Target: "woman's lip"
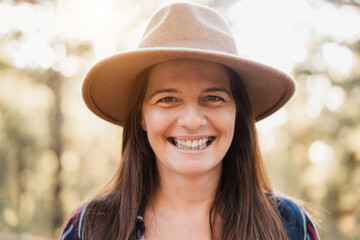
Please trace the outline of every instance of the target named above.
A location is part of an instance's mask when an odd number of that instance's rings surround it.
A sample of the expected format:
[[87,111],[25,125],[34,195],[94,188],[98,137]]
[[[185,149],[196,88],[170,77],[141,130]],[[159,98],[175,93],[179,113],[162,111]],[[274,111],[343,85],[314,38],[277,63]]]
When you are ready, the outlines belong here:
[[171,140],[168,141],[171,147],[175,149],[175,150],[183,153],[187,153],[191,154],[195,153],[199,153],[207,151],[213,144],[216,138],[214,137],[210,144],[203,149],[199,150],[187,149],[183,149],[178,147],[171,143]]
[[197,140],[201,139],[206,138],[214,137],[214,135],[200,135],[198,136],[174,136],[168,137],[168,139],[172,139],[176,138],[174,139],[187,140],[191,140],[189,141]]

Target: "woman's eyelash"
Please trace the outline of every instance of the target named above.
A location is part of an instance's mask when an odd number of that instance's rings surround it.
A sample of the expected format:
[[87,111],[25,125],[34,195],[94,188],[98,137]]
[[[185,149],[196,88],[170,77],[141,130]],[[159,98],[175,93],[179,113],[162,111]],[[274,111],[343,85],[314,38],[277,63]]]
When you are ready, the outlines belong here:
[[[202,102],[224,102],[225,100],[221,97],[214,95],[208,95],[210,96],[206,96],[201,99]],[[179,102],[179,99],[178,99],[174,97],[164,97],[160,99],[155,103],[170,103]]]
[[156,102],[159,103],[166,103],[175,102],[178,100],[176,98],[172,97],[165,97],[160,99]]
[[204,100],[207,101],[215,102],[224,101],[224,99],[218,96],[212,95],[208,96],[206,96]]

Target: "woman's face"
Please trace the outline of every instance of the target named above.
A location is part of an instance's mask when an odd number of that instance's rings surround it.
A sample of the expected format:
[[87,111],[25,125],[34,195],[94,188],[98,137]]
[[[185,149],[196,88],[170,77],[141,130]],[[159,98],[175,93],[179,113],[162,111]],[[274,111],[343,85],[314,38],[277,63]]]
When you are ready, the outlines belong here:
[[230,86],[229,74],[226,68],[220,64],[197,60],[175,60],[156,65],[150,70],[148,86],[142,108],[142,127],[147,133],[148,139],[155,154],[158,168],[160,173],[168,172],[185,175],[196,175],[213,172],[221,173],[221,162],[229,148],[233,138],[236,110],[235,103]]

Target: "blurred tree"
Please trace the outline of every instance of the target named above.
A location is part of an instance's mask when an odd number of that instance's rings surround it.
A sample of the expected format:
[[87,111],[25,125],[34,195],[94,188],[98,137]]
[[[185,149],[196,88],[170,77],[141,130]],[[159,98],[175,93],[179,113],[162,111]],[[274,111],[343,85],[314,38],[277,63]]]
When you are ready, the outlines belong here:
[[58,161],[57,160],[57,165],[56,170],[54,173],[53,199],[53,203],[54,213],[52,223],[52,228],[55,229],[63,222],[64,214],[60,195],[62,188],[62,183],[60,174],[62,169],[61,166],[60,158],[63,151],[62,123],[63,119],[63,114],[61,110],[62,94],[61,95],[62,83],[63,79],[59,73],[51,71],[47,72],[48,79],[47,84],[54,93],[54,104],[51,116],[49,119],[50,121],[50,130],[51,148],[54,152]]
[[360,7],[360,1],[356,0],[326,0],[328,1],[335,4],[342,5],[350,5],[358,7]]
[[20,209],[20,197],[26,190],[26,182],[23,176],[25,170],[30,167],[27,156],[29,154],[34,154],[33,150],[34,148],[34,137],[30,134],[22,127],[22,123],[25,119],[19,114],[0,102],[1,122],[2,127],[1,136],[0,153],[0,206],[2,206],[3,212],[0,219],[0,222],[2,226],[12,227],[18,232],[20,229],[21,220],[17,212],[16,214],[13,210]]
[[[296,121],[290,121],[287,128],[292,132],[286,155],[297,156],[293,162],[294,166],[292,179],[302,179],[303,183],[301,191],[303,196],[320,206],[320,223],[322,235],[327,239],[358,239],[360,235],[360,217],[358,205],[360,201],[360,192],[358,187],[360,183],[359,175],[360,171],[360,143],[360,78],[359,59],[360,53],[359,40],[353,42],[343,41],[329,37],[313,36],[313,41],[309,43],[309,55],[304,61],[296,66],[294,74],[299,86],[298,96],[295,100],[294,109],[290,109],[291,113],[300,118]],[[345,73],[326,62],[326,54],[328,50],[340,50],[336,58],[346,63],[346,59],[341,55],[341,51],[346,53],[351,51],[351,58],[354,63],[349,73]],[[349,4],[359,6],[355,1],[335,1],[331,1],[340,7]],[[323,95],[322,100],[315,100],[311,94],[318,90],[314,88],[318,88],[319,95]],[[295,160],[299,158],[311,160],[305,164]],[[295,112],[302,108],[302,115]]]
[[[144,23],[158,6],[168,1],[131,0],[90,2],[84,6],[77,1],[7,1],[18,7],[26,20],[35,19],[36,27],[25,21],[19,26],[11,22],[6,24],[15,26],[6,31],[0,26],[0,231],[15,232],[26,232],[46,236],[57,236],[61,224],[73,209],[105,183],[119,160],[119,147],[109,144],[121,130],[102,122],[90,114],[80,102],[79,86],[86,69],[99,58],[114,51],[109,45],[116,39],[115,49],[120,50],[130,49],[139,37],[134,35],[143,30]],[[360,69],[359,65],[360,51],[360,40],[348,41],[314,32],[307,44],[308,56],[297,65],[293,74],[298,83],[298,94],[287,108],[287,122],[275,132],[276,141],[273,149],[263,152],[275,187],[286,193],[314,203],[315,209],[322,208],[316,218],[320,220],[323,239],[359,239],[360,235],[360,189]],[[230,7],[246,0],[206,1],[193,1],[217,8],[225,17]],[[355,0],[328,0],[339,11],[342,6],[359,9],[359,2]],[[340,52],[339,56],[331,59],[338,59],[345,64],[345,70],[334,67],[329,63],[327,53]],[[355,63],[348,72],[346,63],[349,59]],[[113,36],[105,35],[112,30]],[[117,30],[113,25],[121,25]]]

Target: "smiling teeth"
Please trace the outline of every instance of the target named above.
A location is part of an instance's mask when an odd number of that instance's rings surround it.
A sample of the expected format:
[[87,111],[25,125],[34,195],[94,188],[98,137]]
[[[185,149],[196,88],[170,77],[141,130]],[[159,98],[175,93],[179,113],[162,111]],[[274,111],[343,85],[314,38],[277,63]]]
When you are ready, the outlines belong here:
[[175,146],[182,149],[191,150],[201,150],[207,147],[211,142],[214,138],[212,137],[205,137],[207,138],[203,138],[191,141],[189,140],[185,140],[176,138],[172,138],[173,141],[172,142]]

